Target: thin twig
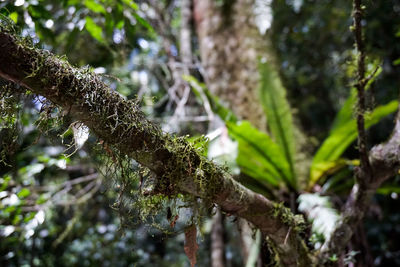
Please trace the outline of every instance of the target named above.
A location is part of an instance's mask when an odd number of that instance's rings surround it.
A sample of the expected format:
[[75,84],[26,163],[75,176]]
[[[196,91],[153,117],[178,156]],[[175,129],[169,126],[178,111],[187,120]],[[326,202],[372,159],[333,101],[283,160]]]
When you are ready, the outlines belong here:
[[370,176],[372,176],[370,164],[368,156],[367,145],[367,137],[365,129],[365,123],[364,116],[366,108],[365,93],[365,60],[366,56],[364,44],[363,40],[362,27],[361,23],[363,14],[362,11],[361,0],[353,0],[353,19],[354,23],[353,26],[353,30],[357,52],[358,53],[357,60],[357,80],[356,87],[358,96],[357,117],[358,141],[358,145],[360,156],[360,172],[357,176],[358,180],[364,180],[364,182],[368,182]]

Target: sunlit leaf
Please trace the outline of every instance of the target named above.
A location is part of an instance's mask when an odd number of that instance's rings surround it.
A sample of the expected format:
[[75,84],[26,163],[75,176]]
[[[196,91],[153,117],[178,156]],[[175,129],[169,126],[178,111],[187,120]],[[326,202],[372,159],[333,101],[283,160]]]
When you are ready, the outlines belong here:
[[136,11],[140,8],[138,6],[134,1],[130,0],[123,0],[121,1],[129,7]]
[[330,133],[331,134],[332,134],[339,128],[343,127],[343,126],[354,118],[354,111],[353,113],[356,104],[357,98],[357,93],[355,88],[351,88],[350,95],[346,100],[339,112],[337,113],[331,128]]
[[96,13],[101,13],[106,14],[106,11],[102,4],[97,3],[95,0],[85,0],[85,6],[90,10]]
[[91,17],[86,17],[86,21],[85,26],[86,30],[91,34],[91,36],[100,42],[103,43],[105,42],[103,38],[102,28],[95,23]]
[[9,175],[7,175],[2,178],[0,178],[0,192],[4,190],[8,187],[9,182],[11,181],[11,176]]
[[30,195],[30,190],[26,188],[22,188],[18,193],[17,196],[20,198],[24,198]]
[[18,13],[17,12],[12,12],[9,16],[16,24],[18,21]]

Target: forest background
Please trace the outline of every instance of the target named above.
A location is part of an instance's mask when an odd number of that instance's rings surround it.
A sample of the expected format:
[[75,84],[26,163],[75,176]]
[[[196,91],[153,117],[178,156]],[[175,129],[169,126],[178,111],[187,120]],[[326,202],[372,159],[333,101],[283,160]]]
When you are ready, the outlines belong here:
[[[360,108],[358,96],[360,47],[355,45],[354,7],[350,1],[253,1],[247,0],[225,1],[127,1],[84,1],[18,0],[0,2],[1,32],[30,38],[32,44],[63,56],[59,59],[82,68],[79,74],[91,81],[95,74],[122,97],[141,109],[149,120],[160,126],[163,131],[183,137],[174,140],[171,149],[188,146],[221,165],[225,172],[247,187],[305,217],[298,229],[309,250],[322,251],[328,247],[333,249],[323,261],[327,264],[362,266],[395,266],[400,264],[398,195],[400,191],[397,167],[379,185],[361,215],[363,223],[354,223],[349,242],[332,247],[329,241],[337,223],[346,216],[345,204],[355,183],[360,183],[355,170],[363,170],[362,147],[357,143],[359,114],[365,115],[366,151],[396,135],[392,132],[396,115],[400,72],[400,1],[365,1],[360,22],[364,40],[361,51],[365,54],[365,106]],[[1,61],[1,121],[0,140],[2,160],[0,164],[0,265],[23,266],[62,265],[149,266],[188,266],[194,249],[188,245],[193,227],[197,227],[197,266],[240,266],[281,262],[271,240],[229,210],[221,212],[206,195],[204,203],[195,197],[177,194],[171,186],[157,183],[152,172],[133,161],[95,131],[91,131],[66,109],[33,91],[27,92],[19,86],[6,82],[7,61]],[[208,169],[194,169],[194,177],[202,177]],[[288,229],[283,237],[296,234]],[[6,58],[3,48],[1,58]]]

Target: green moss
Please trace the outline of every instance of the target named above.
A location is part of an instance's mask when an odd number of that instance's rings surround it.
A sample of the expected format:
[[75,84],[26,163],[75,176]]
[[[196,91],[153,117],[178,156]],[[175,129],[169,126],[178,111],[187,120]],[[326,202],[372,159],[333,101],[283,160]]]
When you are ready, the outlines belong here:
[[285,207],[283,203],[274,203],[272,214],[273,217],[278,218],[286,225],[289,227],[293,228],[297,233],[300,233],[304,231],[306,227],[306,224],[304,219],[302,215],[293,215],[293,214],[289,208]]

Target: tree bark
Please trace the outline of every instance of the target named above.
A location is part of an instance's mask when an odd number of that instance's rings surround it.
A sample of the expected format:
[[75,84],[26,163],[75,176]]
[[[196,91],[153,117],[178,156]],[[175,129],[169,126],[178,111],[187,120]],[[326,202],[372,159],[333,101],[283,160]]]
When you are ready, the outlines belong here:
[[211,233],[211,266],[214,267],[221,267],[225,266],[225,253],[224,230],[223,217],[219,208],[217,208],[216,213],[213,218],[213,221]]
[[180,193],[193,195],[219,205],[225,212],[247,219],[269,237],[282,264],[286,266],[311,266],[312,256],[299,235],[299,226],[298,219],[287,209],[244,187],[237,182],[227,173],[213,163],[200,156],[196,149],[181,138],[176,138],[163,133],[160,128],[147,120],[137,105],[132,101],[127,101],[113,91],[95,74],[86,69],[77,69],[47,51],[34,48],[30,43],[23,39],[17,37],[6,29],[0,26],[0,77],[18,84],[30,89],[33,93],[42,95],[71,114],[76,119],[87,125],[96,136],[125,155],[129,156],[150,169],[156,177],[156,193],[167,195]]
[[194,0],[194,15],[198,38],[202,65],[204,69],[205,78],[208,89],[227,103],[236,115],[242,119],[250,120],[257,128],[264,130],[266,126],[264,113],[259,100],[258,85],[259,81],[258,66],[258,60],[262,57],[266,57],[266,53],[267,43],[264,37],[260,33],[255,23],[253,10],[255,0],[246,0],[224,1],[224,5],[218,5],[218,2],[213,0]]
[[364,42],[362,25],[363,9],[361,0],[353,0],[353,30],[357,54],[357,81],[355,85],[358,97],[357,113],[358,146],[360,157],[360,166],[355,169],[355,183],[347,200],[340,220],[330,239],[326,241],[326,245],[322,255],[322,263],[330,255],[339,255],[344,250],[365,214],[368,209],[370,201],[376,190],[384,181],[398,173],[400,162],[400,113],[397,114],[395,127],[389,140],[385,143],[375,146],[369,151],[367,149],[367,137],[364,124],[365,102],[365,88],[369,79],[365,77],[365,61],[366,55]]
[[[326,243],[325,249],[322,251],[320,259],[323,263],[331,255],[335,254],[338,255],[343,251],[350,240],[357,226],[361,221],[369,206],[370,201],[376,190],[383,182],[397,174],[400,168],[400,146],[399,142],[400,138],[400,113],[397,113],[396,122],[392,135],[389,140],[385,143],[374,146],[369,152],[369,159],[371,171],[372,173],[367,176],[370,180],[355,183],[345,205],[341,219],[330,239]],[[359,181],[367,177],[359,177]]]
[[[207,86],[211,92],[227,103],[237,117],[250,121],[253,125],[262,130],[266,130],[266,117],[259,99],[259,80],[258,61],[263,57],[267,57],[267,40],[260,32],[256,25],[254,12],[255,0],[246,0],[224,1],[222,5],[212,0],[194,0],[195,20],[199,42],[199,48]],[[242,257],[246,265],[250,249],[255,241],[252,237],[252,229],[248,222],[239,218],[237,224],[239,231]]]

